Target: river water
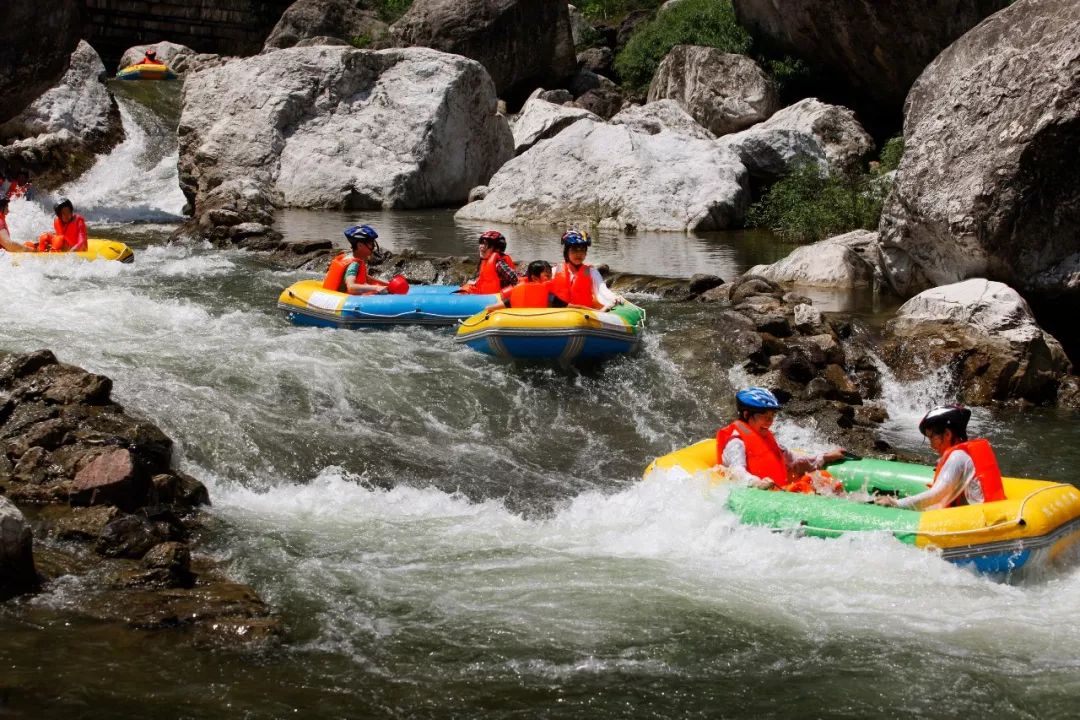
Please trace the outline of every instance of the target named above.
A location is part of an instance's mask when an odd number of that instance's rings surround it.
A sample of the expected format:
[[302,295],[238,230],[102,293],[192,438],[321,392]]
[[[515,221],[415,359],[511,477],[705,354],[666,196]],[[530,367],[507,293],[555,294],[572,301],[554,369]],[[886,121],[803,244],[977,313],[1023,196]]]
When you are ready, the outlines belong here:
[[[277,271],[252,253],[165,241],[185,202],[175,187],[175,154],[130,98],[122,98],[129,138],[85,179],[66,189],[100,235],[127,238],[137,251],[133,265],[0,262],[1,350],[53,349],[61,359],[114,378],[116,400],[153,420],[176,440],[178,466],[206,482],[214,502],[206,548],[277,608],[288,630],[283,643],[253,653],[194,648],[167,634],[145,633],[79,619],[79,582],[59,582],[37,597],[0,606],[0,717],[172,718],[381,717],[659,717],[1073,716],[1080,690],[1080,571],[1067,570],[1020,584],[995,583],[881,536],[859,536],[830,541],[783,536],[739,525],[723,507],[725,491],[671,476],[641,482],[641,471],[652,458],[711,434],[729,415],[737,372],[717,367],[703,374],[678,338],[707,319],[710,308],[637,298],[651,318],[643,353],[584,374],[504,364],[453,344],[450,331],[419,329],[358,332],[292,328],[274,307],[281,288],[311,273]],[[591,257],[621,270],[679,276],[709,271],[727,278],[788,251],[761,235],[599,237]],[[1005,471],[1075,482],[1077,416],[1060,411],[979,412],[973,422],[999,446]],[[336,236],[344,225],[369,221],[390,250],[473,253],[478,226],[455,226],[449,210],[416,213],[284,213],[279,226],[291,238]],[[925,452],[913,428],[924,408],[950,398],[944,382],[934,376],[915,384],[886,381],[890,442]],[[557,256],[557,233],[506,228],[517,260]],[[10,218],[17,240],[33,238],[50,220],[42,206],[17,200]],[[815,427],[780,422],[781,439],[812,450],[825,441]],[[873,326],[890,309],[859,299],[829,298]]]

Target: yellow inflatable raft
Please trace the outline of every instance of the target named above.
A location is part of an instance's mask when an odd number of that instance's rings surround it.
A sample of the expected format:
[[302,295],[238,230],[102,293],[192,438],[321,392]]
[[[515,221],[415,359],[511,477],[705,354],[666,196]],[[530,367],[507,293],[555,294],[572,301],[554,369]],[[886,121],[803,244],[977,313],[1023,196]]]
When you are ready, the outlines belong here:
[[134,252],[125,244],[118,241],[96,238],[88,238],[88,250],[77,252],[29,252],[13,254],[13,259],[20,260],[25,258],[42,259],[59,259],[75,257],[90,261],[102,260],[117,261],[124,263],[130,263],[134,261]]
[[[1064,558],[1073,559],[1080,539],[1080,491],[1070,484],[1019,478],[1003,478],[1006,500],[981,504],[922,511],[883,507],[841,498],[733,487],[725,504],[744,522],[819,537],[833,537],[852,532],[888,532],[904,543],[939,552],[944,559],[988,573],[1007,573],[1024,568],[1041,568]],[[849,491],[865,491],[906,496],[925,490],[933,479],[932,467],[871,459],[841,461],[828,467],[829,471]],[[645,471],[646,478],[661,470],[680,469],[689,474],[706,473],[713,483],[725,482],[724,468],[716,465],[716,441],[705,440],[655,460]]]

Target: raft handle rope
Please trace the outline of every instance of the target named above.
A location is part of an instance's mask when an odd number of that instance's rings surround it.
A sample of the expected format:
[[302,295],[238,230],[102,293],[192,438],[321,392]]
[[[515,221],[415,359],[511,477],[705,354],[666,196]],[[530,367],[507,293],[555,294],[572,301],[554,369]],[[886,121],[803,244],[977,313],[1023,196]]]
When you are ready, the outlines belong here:
[[[581,308],[574,308],[564,307],[562,308],[550,308],[548,312],[528,314],[528,318],[542,317],[559,314],[563,312],[577,310],[582,311],[586,319],[593,319],[588,313],[591,311],[586,311]],[[470,323],[471,318],[463,320],[459,320],[459,325],[467,327],[472,327],[487,321],[493,313],[499,312],[503,309],[499,309],[485,313],[481,319],[475,322]],[[636,305],[641,311],[642,315],[641,319],[631,327],[643,327],[645,320],[645,310]],[[513,309],[511,308],[502,308],[505,309]],[[628,302],[626,304],[633,304]],[[610,310],[605,312],[611,312]]]
[[839,534],[858,533],[875,533],[886,532],[897,535],[918,535],[928,537],[948,537],[987,532],[1002,527],[1013,525],[1025,527],[1027,523],[1023,516],[1026,505],[1029,500],[1040,493],[1065,487],[1069,488],[1074,486],[1063,483],[1057,483],[1047,487],[1037,489],[1025,496],[1021,502],[1016,518],[999,522],[983,527],[963,530],[945,531],[893,530],[886,528],[837,530],[837,528],[828,528],[812,526],[801,520],[799,526],[787,528],[778,528],[780,532],[803,530],[809,530],[823,532],[834,532]]

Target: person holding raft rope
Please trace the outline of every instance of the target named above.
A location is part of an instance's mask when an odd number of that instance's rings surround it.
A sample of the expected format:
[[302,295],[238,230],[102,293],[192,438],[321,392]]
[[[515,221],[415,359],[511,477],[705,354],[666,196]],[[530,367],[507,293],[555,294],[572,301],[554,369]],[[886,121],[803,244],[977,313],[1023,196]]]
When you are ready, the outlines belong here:
[[873,500],[876,504],[920,511],[1001,500],[1005,499],[1000,469],[991,446],[986,439],[968,440],[967,425],[972,412],[959,404],[934,408],[919,423],[919,430],[929,441],[931,448],[940,456],[931,485],[923,492],[900,499],[890,496],[881,496]]
[[736,479],[754,488],[813,494],[839,494],[840,486],[824,473],[818,473],[827,463],[838,461],[846,455],[841,447],[816,456],[798,455],[780,445],[770,430],[781,404],[772,392],[763,387],[747,387],[736,394],[737,419],[717,432],[717,462]]

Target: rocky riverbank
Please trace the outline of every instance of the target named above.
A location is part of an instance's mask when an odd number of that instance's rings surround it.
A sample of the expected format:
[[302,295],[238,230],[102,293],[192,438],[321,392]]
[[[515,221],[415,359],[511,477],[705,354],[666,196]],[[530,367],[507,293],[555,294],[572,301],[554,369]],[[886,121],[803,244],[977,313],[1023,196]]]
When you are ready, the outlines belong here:
[[216,561],[199,551],[199,538],[208,519],[199,509],[211,502],[204,484],[172,467],[172,441],[150,422],[133,417],[111,399],[112,380],[60,362],[48,349],[24,354],[0,353],[0,570],[0,595],[9,596],[52,590],[65,583],[57,599],[71,613],[105,621],[118,621],[141,629],[176,629],[197,640],[230,644],[264,641],[281,633],[280,621],[250,587],[230,580]]

